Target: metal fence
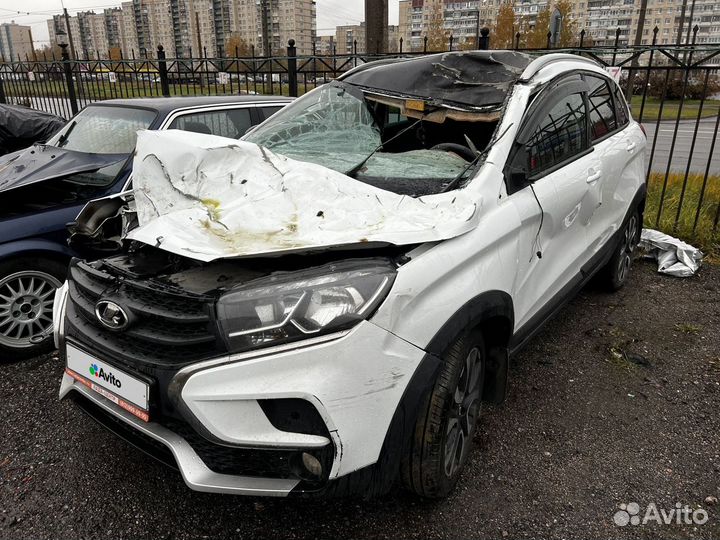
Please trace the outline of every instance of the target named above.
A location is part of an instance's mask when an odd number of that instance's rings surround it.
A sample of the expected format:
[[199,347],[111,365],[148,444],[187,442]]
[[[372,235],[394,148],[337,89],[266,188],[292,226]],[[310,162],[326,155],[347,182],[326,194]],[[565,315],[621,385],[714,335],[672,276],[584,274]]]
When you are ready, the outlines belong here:
[[[572,47],[550,49],[552,35],[548,32],[546,49],[522,49],[523,37],[516,33],[513,48],[535,55],[551,52],[563,52],[590,57],[611,72],[624,90],[632,105],[634,117],[645,126],[649,139],[647,154],[649,194],[646,224],[695,238],[705,245],[720,244],[718,225],[720,218],[720,152],[715,151],[720,125],[720,44],[698,43],[698,26],[691,30],[691,38],[683,45],[658,45],[658,28],[652,30],[652,44],[631,47],[622,43],[623,31],[618,27],[612,46],[588,46],[584,29]],[[120,98],[199,95],[263,94],[298,96],[358,65],[381,58],[411,56],[430,52],[426,38],[421,51],[404,52],[401,39],[398,52],[381,55],[360,53],[344,54],[314,52],[309,55],[298,55],[292,39],[284,56],[263,56],[254,54],[214,57],[178,58],[166,58],[164,49],[159,45],[154,58],[148,56],[100,60],[70,58],[65,47],[61,58],[36,58],[0,63],[0,103],[22,104],[55,113],[68,118],[93,101]],[[488,29],[483,29],[476,42],[477,48],[488,48],[493,44]],[[457,50],[459,43],[451,35],[444,50]]]

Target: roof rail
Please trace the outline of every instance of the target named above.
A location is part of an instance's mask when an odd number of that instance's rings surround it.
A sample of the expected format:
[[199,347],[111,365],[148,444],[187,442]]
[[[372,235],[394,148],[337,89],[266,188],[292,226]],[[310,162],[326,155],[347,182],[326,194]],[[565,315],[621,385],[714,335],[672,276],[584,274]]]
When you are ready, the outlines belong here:
[[532,61],[524,70],[518,82],[527,82],[535,76],[538,72],[554,62],[565,61],[576,61],[588,63],[598,68],[600,64],[593,60],[579,55],[566,53],[553,53],[541,56]]

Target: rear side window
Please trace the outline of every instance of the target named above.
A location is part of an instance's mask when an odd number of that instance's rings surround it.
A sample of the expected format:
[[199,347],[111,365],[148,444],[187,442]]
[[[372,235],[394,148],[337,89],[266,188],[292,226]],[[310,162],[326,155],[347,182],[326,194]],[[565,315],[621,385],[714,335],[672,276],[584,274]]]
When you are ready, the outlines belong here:
[[588,76],[587,81],[590,87],[588,95],[589,101],[589,117],[591,132],[591,137],[593,141],[600,139],[617,129],[617,122],[615,114],[613,98],[608,84],[606,80],[600,78]]
[[208,134],[237,139],[243,135],[252,125],[249,107],[248,108],[207,111],[183,115],[177,118],[170,124],[169,129],[177,129],[194,132]]
[[584,99],[582,93],[575,93],[569,95],[554,105],[548,114],[543,117],[528,142],[528,172],[533,175],[550,168],[567,160],[580,153],[587,148],[587,122]]
[[264,106],[259,108],[262,112],[263,119],[267,119],[268,118],[277,112],[282,109],[282,106]]
[[625,98],[623,94],[616,84],[614,87],[616,113],[618,121],[619,127],[622,127],[628,124],[629,120],[627,105]]

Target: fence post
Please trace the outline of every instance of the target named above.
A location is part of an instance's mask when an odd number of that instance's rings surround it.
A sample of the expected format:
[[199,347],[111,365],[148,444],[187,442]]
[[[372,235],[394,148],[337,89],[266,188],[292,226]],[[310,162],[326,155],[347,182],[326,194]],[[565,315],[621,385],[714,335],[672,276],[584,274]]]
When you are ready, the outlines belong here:
[[449,37],[449,51],[452,52],[453,48],[454,35],[453,37],[452,33]]
[[423,52],[426,53],[427,53],[428,37],[426,34],[424,37],[423,43],[424,41],[423,48]]
[[403,39],[402,35],[399,39],[399,54],[402,54],[403,52]]
[[161,90],[163,97],[170,97],[170,93],[167,69],[166,60],[166,54],[162,45],[158,45],[157,49],[158,67],[159,74],[160,78]]
[[490,43],[490,38],[489,36],[490,32],[490,28],[484,27],[480,30],[479,49],[482,50],[488,50]]
[[288,68],[289,95],[292,97],[298,97],[298,81],[296,49],[294,39],[290,39],[288,42],[287,53],[288,60],[287,64]]
[[551,44],[552,32],[550,31],[548,31],[546,37],[547,38],[546,45],[546,49],[550,49],[551,48]]
[[2,104],[6,104],[7,102],[6,96],[4,88],[4,81],[2,77],[0,75],[0,103]]
[[521,33],[518,31],[515,36],[515,48],[516,50],[519,49],[520,37],[521,39]]
[[579,48],[583,48],[584,44],[584,38],[586,33],[585,29],[582,29],[580,33],[580,35]]
[[68,97],[70,104],[71,111],[74,116],[78,111],[78,106],[74,83],[70,58],[67,50],[68,44],[60,44],[62,53],[61,55],[63,62],[66,81],[68,92]]

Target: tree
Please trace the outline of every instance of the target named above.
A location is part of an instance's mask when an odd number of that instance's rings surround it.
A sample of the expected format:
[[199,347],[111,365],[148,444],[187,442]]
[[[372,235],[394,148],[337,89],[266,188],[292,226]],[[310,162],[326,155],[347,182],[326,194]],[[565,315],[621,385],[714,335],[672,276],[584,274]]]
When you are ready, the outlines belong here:
[[234,56],[245,57],[251,55],[251,49],[247,42],[237,34],[231,34],[225,45],[225,55],[229,57],[236,57]]
[[516,29],[515,25],[516,21],[514,9],[514,3],[510,0],[506,0],[501,5],[498,12],[497,18],[493,27],[491,43],[493,48],[502,49],[509,49],[513,48]]
[[579,38],[578,33],[578,24],[572,16],[572,5],[571,0],[557,0],[555,6],[561,14],[561,29],[557,45],[560,47],[574,47]]
[[448,50],[449,42],[449,33],[445,30],[444,23],[443,0],[432,0],[429,10],[426,36],[427,38],[427,48],[428,52],[436,52]]
[[539,12],[536,18],[535,23],[527,35],[527,48],[545,48],[547,45],[547,35],[549,31],[551,14],[550,7],[547,6]]

